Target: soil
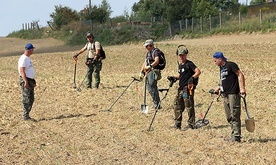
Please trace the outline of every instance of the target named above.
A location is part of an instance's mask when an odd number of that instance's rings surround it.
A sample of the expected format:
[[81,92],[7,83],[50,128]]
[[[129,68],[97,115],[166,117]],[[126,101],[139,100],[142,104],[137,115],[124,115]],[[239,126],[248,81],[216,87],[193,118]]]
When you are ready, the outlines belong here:
[[[206,118],[210,122],[207,126],[197,129],[183,131],[170,128],[174,123],[174,117],[173,106],[178,84],[174,84],[167,94],[160,92],[160,97],[164,98],[161,109],[157,112],[152,125],[152,131],[147,131],[156,111],[150,108],[149,114],[141,114],[140,107],[143,103],[143,89],[144,83],[135,81],[130,85],[133,76],[138,77],[146,52],[142,44],[128,44],[104,47],[107,57],[103,62],[103,67],[101,73],[101,83],[99,89],[85,89],[85,83],[79,86],[84,79],[86,71],[85,60],[85,53],[79,56],[76,73],[76,83],[81,92],[74,89],[73,76],[75,64],[71,56],[82,47],[71,48],[65,47],[62,43],[53,39],[34,40],[30,41],[7,38],[0,38],[0,50],[1,58],[0,73],[1,77],[0,82],[0,164],[161,164],[275,164],[276,136],[275,120],[276,116],[276,64],[276,33],[254,33],[250,34],[240,34],[213,36],[196,39],[175,39],[155,43],[166,55],[167,63],[166,67],[162,72],[162,78],[158,83],[158,87],[166,89],[170,86],[166,76],[177,75],[177,58],[175,54],[178,44],[185,44],[189,50],[188,59],[192,60],[202,72],[195,94],[195,102],[196,120],[200,119],[205,113],[210,103],[216,96],[211,95],[208,91],[217,86],[219,77],[219,68],[214,65],[212,54],[217,51],[222,51],[228,60],[236,62],[245,76],[247,93],[246,97],[247,107],[256,124],[254,132],[248,132],[245,127],[246,116],[243,104],[241,113],[242,127],[242,136],[241,143],[231,143],[223,140],[230,137],[231,129],[224,115],[222,99],[214,102]],[[35,68],[37,85],[35,89],[35,101],[30,115],[38,122],[21,120],[22,108],[22,100],[21,91],[18,81],[17,60],[22,53],[27,42],[32,42],[36,48],[31,56]],[[130,86],[108,113],[101,111],[109,108],[128,86]],[[186,127],[187,115],[186,109],[183,113],[182,127]],[[147,92],[147,105],[152,106],[151,98]]]

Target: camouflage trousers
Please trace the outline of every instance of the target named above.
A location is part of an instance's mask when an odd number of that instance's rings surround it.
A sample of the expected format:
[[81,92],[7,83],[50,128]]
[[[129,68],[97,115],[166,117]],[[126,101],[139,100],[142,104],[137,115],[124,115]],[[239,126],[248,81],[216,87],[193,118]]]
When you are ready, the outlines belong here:
[[101,80],[100,77],[100,72],[102,68],[102,62],[100,61],[95,61],[92,65],[92,63],[87,65],[87,81],[86,86],[87,88],[91,88],[92,80],[92,74],[94,77],[94,87],[97,88],[99,87],[100,81]]
[[194,91],[192,91],[192,94],[190,94],[186,86],[184,89],[185,90],[178,90],[178,92],[174,100],[174,112],[175,116],[174,121],[175,119],[175,126],[180,127],[181,127],[182,117],[183,119],[182,115],[185,109],[187,110],[188,114],[188,119],[187,121],[188,125],[192,126],[193,128],[195,125],[195,117],[194,100]]
[[22,78],[20,78],[20,84],[22,91],[22,101],[23,113],[23,117],[29,117],[29,114],[32,108],[34,101],[34,92],[35,82],[34,84],[30,83],[29,84],[29,88],[25,88],[24,86],[24,82]]
[[241,118],[240,120],[241,112],[241,99],[239,94],[229,94],[227,95],[223,95],[224,101],[224,107],[226,118],[228,122],[231,126],[231,136],[234,137],[241,137]]

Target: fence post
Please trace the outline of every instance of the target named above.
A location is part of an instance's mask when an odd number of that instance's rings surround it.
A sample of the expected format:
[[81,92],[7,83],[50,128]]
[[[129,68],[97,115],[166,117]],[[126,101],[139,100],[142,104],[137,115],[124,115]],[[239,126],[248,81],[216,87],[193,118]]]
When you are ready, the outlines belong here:
[[241,12],[239,12],[239,24],[241,24]]
[[80,18],[80,23],[79,21],[80,25],[79,25],[81,29],[82,27],[82,18]]
[[194,31],[194,19],[192,17],[192,24],[191,29],[192,27],[192,34]]
[[260,14],[260,25],[262,25],[262,10],[261,8],[259,14],[260,12],[259,16]]
[[188,28],[188,19],[186,17],[185,21],[186,25],[186,31]]
[[211,15],[209,15],[210,27],[210,32],[212,29],[212,24]]
[[201,15],[200,20],[201,34],[203,31],[203,19]]
[[91,19],[89,21],[90,26],[90,30],[93,31],[93,23]]
[[220,11],[219,15],[220,27],[221,29],[222,27],[222,15]]
[[180,20],[179,23],[180,31],[182,31],[182,20]]
[[168,28],[169,32],[171,38],[172,37],[172,33],[171,26],[170,22],[168,22],[169,27],[168,25],[169,30]]

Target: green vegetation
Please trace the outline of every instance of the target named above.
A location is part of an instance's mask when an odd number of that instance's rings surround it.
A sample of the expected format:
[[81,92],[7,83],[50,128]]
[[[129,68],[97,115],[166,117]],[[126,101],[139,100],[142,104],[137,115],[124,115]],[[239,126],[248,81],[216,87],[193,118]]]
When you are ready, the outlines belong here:
[[[160,40],[166,38],[171,38],[176,35],[179,35],[191,38],[207,35],[235,33],[244,32],[250,33],[256,31],[271,31],[275,29],[276,25],[275,13],[270,15],[268,12],[269,8],[265,6],[263,8],[265,15],[261,22],[258,15],[251,17],[247,16],[248,10],[248,6],[239,4],[237,0],[231,0],[225,1],[219,0],[213,1],[205,0],[201,1],[197,0],[190,0],[186,1],[178,0],[169,0],[165,1],[161,0],[141,0],[137,3],[134,3],[132,7],[132,13],[124,12],[124,14],[114,18],[110,18],[111,8],[106,0],[102,0],[101,6],[93,6],[87,7],[78,12],[67,7],[61,6],[55,6],[55,11],[49,14],[53,21],[49,22],[49,27],[43,27],[38,29],[22,30],[10,34],[6,37],[17,37],[27,39],[35,39],[51,37],[61,40],[67,45],[83,45],[86,41],[84,36],[87,31],[92,31],[98,41],[99,40],[105,45],[113,45],[131,42],[137,42],[148,38],[152,38],[156,40]],[[252,4],[257,4],[264,3],[259,0],[251,1]],[[222,26],[218,24],[221,14],[223,17]],[[242,16],[242,22],[238,21],[240,13]],[[210,18],[212,15],[212,21]]]

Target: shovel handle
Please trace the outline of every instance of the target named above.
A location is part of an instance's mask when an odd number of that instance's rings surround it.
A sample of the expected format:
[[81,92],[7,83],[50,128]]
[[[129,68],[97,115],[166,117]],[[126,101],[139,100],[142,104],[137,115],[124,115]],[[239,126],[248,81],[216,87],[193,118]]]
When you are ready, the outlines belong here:
[[242,95],[243,94],[240,95],[243,100],[246,113],[248,119],[250,119],[251,118],[249,113],[247,109],[246,98],[246,94]]

